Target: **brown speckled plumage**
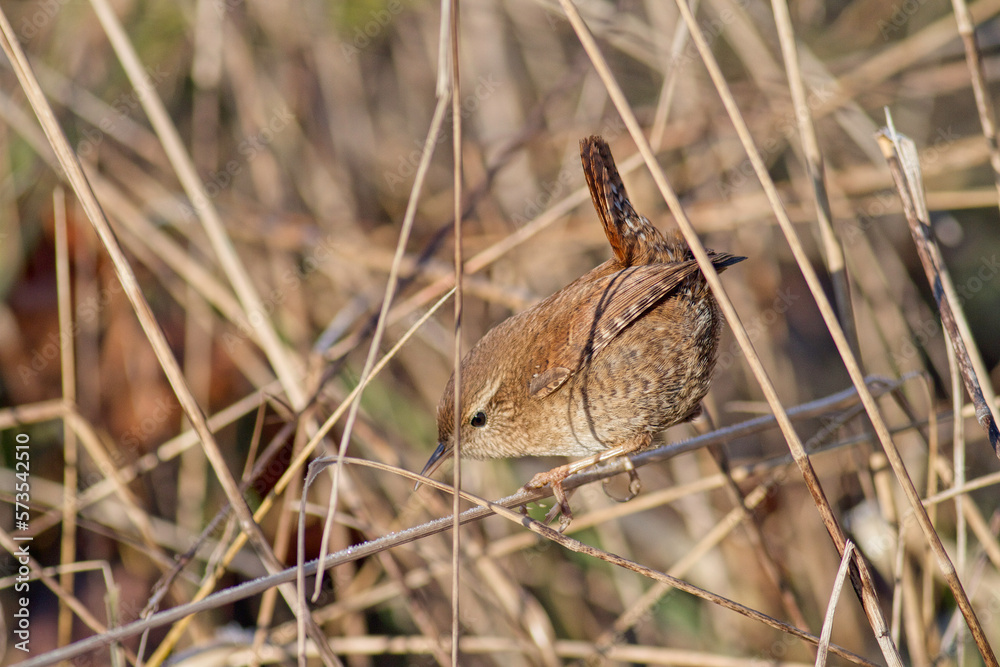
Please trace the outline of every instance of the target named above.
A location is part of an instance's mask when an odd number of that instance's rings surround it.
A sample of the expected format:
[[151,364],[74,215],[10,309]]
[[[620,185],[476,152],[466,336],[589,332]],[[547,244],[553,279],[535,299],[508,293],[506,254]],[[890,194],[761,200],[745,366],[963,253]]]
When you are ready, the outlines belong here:
[[[533,307],[497,325],[478,342],[462,361],[462,456],[481,459],[530,455],[593,455],[616,446],[630,452],[648,445],[656,432],[694,417],[710,385],[722,322],[718,307],[686,243],[679,236],[668,239],[633,209],[607,144],[598,136],[580,141],[584,175],[615,256]],[[453,379],[447,385],[438,408],[439,447],[424,470],[429,473],[453,447]],[[745,258],[709,251],[714,265],[719,271]],[[558,498],[562,491],[552,474],[539,482],[552,484]]]

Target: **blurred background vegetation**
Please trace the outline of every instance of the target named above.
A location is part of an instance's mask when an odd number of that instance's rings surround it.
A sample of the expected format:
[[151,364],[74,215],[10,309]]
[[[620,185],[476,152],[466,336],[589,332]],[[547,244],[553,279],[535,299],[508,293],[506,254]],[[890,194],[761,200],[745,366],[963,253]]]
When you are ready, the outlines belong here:
[[[248,495],[255,508],[309,434],[308,424],[328,417],[359,380],[435,102],[441,6],[429,1],[116,0],[112,5],[153,86],[143,92],[128,77],[91,4],[77,0],[21,0],[2,7],[84,167],[202,408],[209,416],[240,402],[217,435],[232,472],[244,480],[265,447],[275,449],[277,462]],[[14,437],[30,435],[33,554],[44,567],[82,563],[58,594],[34,581],[32,655],[99,632],[59,603],[73,595],[106,626],[136,620],[177,554],[202,547],[169,586],[158,609],[184,604],[233,538],[233,528],[212,528],[207,543],[196,540],[226,501],[199,448],[180,446],[189,427],[97,237],[70,191],[64,208],[53,202],[60,172],[6,58],[0,68],[0,411],[4,529],[13,525]],[[918,489],[952,484],[953,450],[966,452],[964,476],[989,478],[1000,466],[974,418],[955,441],[946,341],[891,180],[873,137],[887,109],[920,149],[932,222],[993,383],[1000,381],[1000,243],[997,190],[952,6],[943,0],[801,0],[789,8],[826,172],[835,232],[844,252],[865,372],[902,384],[880,403]],[[498,321],[546,296],[610,255],[586,192],[578,155],[579,138],[600,133],[610,142],[636,208],[668,231],[674,224],[604,88],[557,3],[542,0],[463,2],[460,15],[465,254],[474,264],[465,282],[464,349]],[[851,383],[703,65],[670,3],[590,0],[578,4],[706,246],[750,257],[725,275],[725,284],[786,407],[831,396]],[[810,646],[727,611],[551,544],[498,517],[465,528],[461,623],[469,644],[462,664],[813,664]],[[645,492],[633,502],[618,506],[593,485],[575,494],[573,536],[818,633],[839,561],[776,427],[729,441],[725,447],[738,484],[729,487],[714,457],[702,450],[641,469]],[[860,417],[833,403],[795,427],[825,449],[814,461],[829,499],[877,572],[885,614],[900,601],[898,642],[908,664],[979,664],[949,595]],[[348,665],[444,663],[450,622],[450,538],[446,532],[339,567],[313,615]],[[816,268],[828,276],[772,6],[759,0],[704,0],[697,15]],[[365,391],[349,454],[418,471],[435,445],[434,408],[452,368],[453,327],[450,301],[402,349]],[[382,350],[386,350],[450,287],[454,215],[450,119],[430,163]],[[995,647],[1000,646],[999,503],[995,485],[934,506],[935,521]],[[198,615],[178,639],[175,663],[247,664],[257,628],[264,662],[293,660],[268,647],[294,647],[294,618],[281,600],[265,595]],[[348,547],[449,513],[450,497],[389,473],[348,466],[333,547]],[[726,333],[707,410],[716,427],[769,412],[732,336]],[[198,216],[207,205],[216,208],[264,306],[250,314],[239,304]],[[528,459],[463,465],[463,487],[488,498],[506,496],[553,461]],[[187,194],[140,101],[148,91],[159,96],[195,165],[208,201]],[[299,392],[317,398],[300,420],[253,328],[261,318],[273,325],[295,370]],[[882,658],[856,597],[844,592],[832,640],[880,664]],[[1000,0],[971,4],[990,96],[1000,75]],[[293,565],[299,485],[293,485],[261,524],[286,564]],[[330,480],[322,475],[308,495],[307,559],[318,556]],[[218,590],[264,573],[252,550],[243,549],[214,586]],[[55,219],[68,217],[69,292],[56,284]],[[739,496],[759,487],[767,493],[713,542]],[[13,558],[4,556],[3,620],[10,623]],[[663,441],[678,441],[711,427],[704,421],[670,430]],[[59,328],[59,299],[68,304],[74,321]],[[163,627],[150,635],[145,657],[167,636]],[[132,660],[141,645],[132,637],[119,651]],[[68,368],[59,351],[71,341],[76,355]],[[335,452],[342,423],[321,447]],[[8,644],[5,665],[25,658]],[[108,649],[91,655],[94,664],[110,663]]]

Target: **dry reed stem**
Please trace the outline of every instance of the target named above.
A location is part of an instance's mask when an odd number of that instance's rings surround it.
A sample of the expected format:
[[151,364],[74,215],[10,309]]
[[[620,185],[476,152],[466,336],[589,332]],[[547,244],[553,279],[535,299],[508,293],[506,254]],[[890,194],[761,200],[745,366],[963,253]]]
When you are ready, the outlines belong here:
[[988,145],[991,166],[994,173],[994,181],[999,195],[1000,193],[1000,151],[997,144],[996,118],[992,99],[987,92],[981,52],[973,27],[973,18],[965,0],[951,0],[958,27],[958,32],[962,39],[972,87],[983,135]]
[[[564,547],[633,571],[736,612],[764,624],[816,644],[819,638],[754,610],[666,574],[578,541],[510,509],[503,504],[491,502],[466,492],[458,491],[462,498],[478,505],[475,509],[464,512],[460,517],[463,524],[494,512],[514,523],[523,525],[533,532]],[[313,561],[302,567],[295,567],[209,596],[201,601],[172,609],[122,627],[111,629],[101,635],[23,662],[24,667],[41,667],[72,658],[99,647],[166,624],[203,610],[215,608],[286,583],[303,573],[311,575],[319,571],[320,563]],[[357,560],[365,550],[352,547],[342,552],[328,556],[328,561]],[[830,651],[857,664],[868,665],[874,664],[840,647],[831,646]],[[421,479],[420,475],[365,461],[355,461],[361,465],[378,468],[412,479]],[[422,531],[441,532],[450,529],[452,516],[421,527]],[[398,544],[411,541],[417,537],[400,533],[387,540]],[[454,488],[423,477],[424,484],[453,492]],[[508,498],[503,503],[512,504]]]
[[[764,368],[696,233],[683,212],[679,200],[665,179],[642,135],[641,130],[581,18],[568,0],[560,0],[578,36],[601,75],[602,79],[639,148],[690,247],[737,338],[741,348],[775,416],[837,549],[842,553],[846,539],[828,502],[816,474]],[[797,242],[770,180],[737,109],[700,29],[686,5],[681,0],[677,5],[686,22],[701,56],[723,98],[756,172],[762,183],[811,290],[847,364],[848,368],[873,421],[878,420],[873,400],[865,389],[858,370],[843,339],[843,335],[833,318],[811,266],[806,263],[801,247]],[[889,664],[902,664],[894,646],[886,641],[885,627],[870,575],[863,560],[856,559],[858,579],[855,583],[876,637]],[[888,434],[883,426],[883,442],[888,441]]]
[[[464,174],[463,161],[463,145],[460,66],[461,58],[459,35],[460,6],[457,0],[442,0],[441,49],[439,60],[438,95],[442,98],[450,98],[452,127],[452,156],[454,225],[453,230],[455,286],[454,303],[455,339],[453,356],[454,426],[453,452],[453,484],[456,490],[462,489],[461,440],[463,415],[461,403],[462,395],[462,326],[464,299],[463,280],[464,254],[462,224],[462,207]],[[461,629],[460,612],[461,550],[461,504],[459,494],[455,492],[452,505],[451,630],[451,665],[459,665],[459,641]]]
[[[975,512],[975,505],[966,503],[964,495],[955,496],[955,511],[957,516],[956,531],[956,567],[961,577],[968,572],[966,555],[968,550],[966,508]],[[952,468],[954,472],[954,478],[951,483],[953,488],[961,486],[966,482],[966,469],[964,420],[954,420],[952,433],[953,451]],[[949,365],[951,370],[951,388],[954,411],[961,412],[963,399],[961,373],[956,361],[953,347],[948,346]],[[957,664],[965,665],[965,629],[960,626],[956,636],[957,656]],[[993,545],[992,536],[987,536],[983,544]],[[928,497],[932,497],[937,489],[929,489]],[[932,469],[934,459],[930,459]],[[995,551],[1000,552],[1000,544]]]
[[1000,431],[995,406],[997,395],[990,385],[979,379],[989,377],[973,339],[950,274],[945,266],[938,246],[929,233],[929,216],[926,202],[922,196],[922,179],[915,156],[916,148],[911,139],[896,133],[892,127],[877,136],[897,186],[911,233],[939,309],[943,325],[948,334],[955,352],[955,360],[961,372],[965,386],[976,407],[976,417],[986,432],[996,455],[1000,458]]
[[852,555],[854,550],[854,544],[848,539],[835,580],[835,584],[831,594],[823,624],[819,642],[815,667],[824,667],[827,661],[830,638],[832,632],[834,616],[843,586],[848,574]]
[[[28,556],[28,565],[33,572],[33,577],[36,577],[44,583],[48,589],[57,595],[61,603],[65,604],[92,630],[99,635],[107,631],[107,629],[78,598],[68,591],[64,590],[52,576],[45,568],[33,558]],[[0,530],[0,545],[11,554],[17,550],[17,544],[7,531]]]
[[[895,474],[915,513],[926,538],[931,545],[985,662],[993,665],[998,664],[980,623],[956,575],[952,564],[923,507],[873,398],[864,385],[860,368],[819,284],[818,278],[808,260],[786,215],[773,183],[763,164],[728,86],[690,12],[684,2],[678,2],[678,7],[691,29],[700,53],[720,94],[774,210],[793,253],[848,371],[858,391]],[[895,664],[899,659],[892,644],[882,643],[884,624],[863,562],[859,559],[857,563],[860,576],[861,596],[876,635],[890,664]],[[817,480],[810,487],[838,550],[843,553],[844,536],[828,506]],[[801,466],[808,482],[814,475],[796,437],[789,437],[790,428],[785,437],[797,459],[801,456]],[[722,292],[721,285],[711,269],[705,271],[707,256],[702,260],[703,248],[692,246],[714,292]],[[778,403],[762,369],[756,374],[773,408]],[[719,295],[720,304],[735,329],[735,312],[725,296]],[[737,330],[737,336],[747,357],[752,360],[750,341]],[[994,423],[989,437],[1000,454],[1000,435]],[[683,231],[688,235],[689,227],[682,222],[674,210]],[[666,181],[659,184],[666,197]],[[696,238],[691,228],[689,242]],[[980,397],[975,397],[978,415]],[[634,136],[642,149],[644,143]]]
[[[684,577],[691,568],[712,549],[717,547],[729,534],[748,519],[751,511],[764,500],[769,490],[769,486],[758,486],[747,495],[742,504],[736,507],[710,530],[679,560],[667,571],[668,575],[678,578]],[[668,583],[658,582],[641,596],[631,608],[626,609],[595,642],[595,654],[603,653],[616,643],[616,639],[637,624],[672,588]]]
[[157,135],[203,225],[217,257],[255,330],[268,357],[294,407],[299,410],[305,407],[305,395],[298,379],[301,373],[278,338],[269,319],[251,317],[265,311],[263,303],[224,229],[223,224],[166,109],[124,29],[107,0],[91,0],[91,4],[121,64],[124,68]]
[[[184,627],[185,624],[183,622],[174,626],[174,632]],[[447,524],[441,524],[437,530],[443,530],[447,529]],[[426,530],[426,529],[430,528],[431,524],[425,524],[425,526],[419,528]],[[581,517],[580,522],[582,523],[587,521],[587,517]],[[608,471],[605,471],[601,474],[606,477],[610,475]],[[389,543],[394,544],[403,543],[393,540]],[[470,515],[466,520],[471,520],[476,515]],[[410,541],[413,537],[408,537],[403,541]],[[230,602],[232,600],[224,599],[223,602],[226,603]],[[572,486],[572,482],[568,482],[566,486]],[[511,503],[511,499],[508,499],[505,502]],[[543,495],[537,491],[535,495]],[[376,553],[381,549],[379,548],[374,550]],[[642,461],[637,464],[642,466]],[[165,643],[169,644],[171,643],[169,640]],[[758,422],[761,420],[751,420]],[[524,502],[523,497],[520,502]],[[363,552],[357,552],[357,554],[361,554]],[[796,412],[804,412],[800,410]],[[441,522],[434,522],[439,524]],[[709,435],[715,435],[714,433]],[[428,534],[427,532],[422,534]],[[351,551],[357,551],[352,549]],[[198,597],[194,598],[198,600]],[[360,463],[365,463],[363,462],[357,462]],[[520,494],[523,496],[525,494]],[[154,655],[154,660],[156,659]],[[844,399],[840,399],[841,401]],[[482,516],[480,513],[480,517]]]
[[[265,517],[273,506],[274,498],[283,493],[292,480],[297,479],[297,474],[320,441],[325,430],[331,427],[348,408],[366,385],[361,383],[341,403],[339,408],[313,438],[296,455],[286,471],[277,482],[272,493],[265,498],[254,514],[255,521]],[[240,533],[234,540],[212,573],[203,582],[193,600],[203,600],[215,587],[226,566],[234,559],[246,542],[246,533]],[[375,377],[422,323],[434,313],[451,295],[450,290],[430,309],[424,315],[371,370],[366,381]],[[186,627],[187,619],[183,619],[173,627],[162,645],[164,649],[150,658],[150,662],[159,662],[167,657],[168,650],[177,640]]]
[[[201,438],[202,445],[240,520],[242,527],[267,567],[273,571],[279,568],[269,544],[252,518],[251,513],[226,466],[219,448],[205,422],[205,417],[190,391],[175,358],[170,350],[165,337],[137,283],[133,270],[115,238],[108,222],[84,174],[78,159],[70,147],[28,64],[14,31],[2,10],[0,10],[0,29],[3,49],[8,56],[69,181],[74,189],[111,258],[124,292],[128,296],[146,335],[183,409]],[[315,624],[310,626],[310,632],[317,638],[322,636]],[[287,588],[284,592],[290,604],[294,606],[294,597]],[[100,450],[95,448],[90,450],[93,455]],[[106,469],[115,470],[113,464]]]
[[[389,544],[401,544],[420,538],[429,534],[428,530],[438,532],[447,530],[448,526],[448,519],[444,519],[421,526],[406,532],[408,534],[401,534],[387,540],[379,540],[379,542],[388,542],[385,546],[373,543],[371,546],[371,552],[376,552],[382,549],[387,548]],[[86,651],[101,643],[99,636],[93,641],[87,640],[73,645],[73,651],[64,655],[61,653],[54,657],[55,660],[64,659],[65,655],[71,656],[80,654],[76,651],[82,652]],[[211,596],[213,600],[218,601],[218,604],[230,604],[235,599],[229,594],[225,592]],[[351,560],[362,557],[368,551],[364,548],[360,548],[355,547],[346,552]],[[157,621],[163,619],[163,622],[170,622],[185,615],[177,616],[173,610],[169,612],[162,612]],[[464,520],[468,521],[484,515],[484,511],[480,510],[470,510],[465,513]],[[522,493],[520,498],[517,497],[503,501],[513,505],[520,504],[526,501],[530,496],[527,497]],[[112,633],[106,639],[109,641],[123,638],[129,635],[127,633],[121,634]],[[262,585],[264,582],[258,582],[254,585],[253,590],[258,590],[255,586],[260,585],[259,591],[268,590],[269,585]],[[193,603],[190,608],[190,613],[195,613],[201,607],[199,603]],[[143,623],[139,625],[137,631],[155,626]],[[246,595],[253,595],[253,591],[245,587],[242,588]],[[43,662],[32,662],[27,664],[53,664],[50,662],[41,661]],[[588,519],[583,516],[578,522],[583,522]],[[358,461],[358,463],[371,465],[367,462]],[[203,608],[215,608],[211,605]],[[641,461],[636,465],[642,465]],[[541,495],[537,491],[535,495]],[[447,488],[435,483],[433,484]],[[408,474],[412,477],[412,472]],[[168,614],[164,617],[162,614]],[[429,484],[433,482],[428,481]]]
[[[383,299],[375,330],[360,378],[359,386],[363,389],[372,374],[382,337],[389,319],[389,312],[397,286],[397,277],[414,219],[424,180],[443,122],[448,99],[442,96],[437,106],[423,146],[421,157],[400,232],[392,267],[387,280]],[[320,554],[321,563],[327,552],[327,544],[339,498],[338,492],[342,471],[342,463],[350,438],[353,425],[360,405],[361,391],[357,391],[350,399],[347,418],[337,453],[338,463],[334,470],[334,477],[330,492],[329,507]],[[327,431],[336,423],[337,419],[329,418],[303,450],[304,455],[308,455]],[[322,576],[321,569],[313,594],[314,599],[319,595]]]
[[812,116],[808,111],[810,106],[798,55],[798,50],[786,0],[771,0],[773,9],[797,125],[816,210],[816,220],[822,240],[827,270],[833,282],[835,301],[845,335],[856,358],[860,359],[860,349],[843,249],[833,229],[831,207],[826,188],[825,164],[820,149]]
[[[380,180],[423,132],[434,102],[429,78],[442,30],[432,7],[406,7],[363,52],[344,57],[352,24],[329,20],[317,7],[249,3],[220,12],[206,1],[173,10],[194,47],[189,57],[166,35],[142,39],[143,12],[121,15],[162,101],[208,187],[239,140],[258,131],[273,107],[293,108],[296,123],[243,167],[241,175],[212,199],[293,362],[306,370],[296,382],[318,402],[296,423],[254,331],[239,331],[237,346],[224,343],[244,320],[244,309],[220,279],[206,235],[179,213],[184,198],[155,135],[121,109],[112,80],[119,67],[111,52],[85,75],[47,38],[22,39],[65,128],[104,137],[84,167],[175,347],[199,405],[233,406],[209,421],[249,430],[249,411],[267,402],[265,432],[276,415],[287,421],[259,458],[287,440],[294,443],[345,400],[357,377],[398,236],[386,223],[401,219],[406,200]],[[984,187],[994,156],[983,136],[956,137],[951,127],[975,126],[974,95],[954,18],[924,3],[914,15],[884,15],[891,37],[872,25],[845,30],[858,0],[819,21],[800,4],[772,23],[764,5],[743,8],[707,1],[698,18],[713,44],[788,211],[802,235],[811,261],[822,267],[823,235],[811,225],[817,210],[801,122],[781,81],[801,78],[812,95],[814,127],[827,174],[833,228],[843,248],[866,373],[896,377],[915,370],[932,374],[937,396],[906,382],[878,406],[928,509],[940,506],[930,524],[953,553],[975,607],[990,614],[999,556],[989,487],[1000,478],[981,456],[981,432],[970,428],[967,462],[959,433],[975,406],[937,401],[948,392],[944,335],[911,275],[907,246],[882,220],[901,210],[871,135],[871,111],[888,102],[908,129],[947,130],[922,159],[930,207],[953,209],[962,227],[977,208],[997,205],[996,187]],[[545,664],[587,658],[708,665],[760,659],[779,664],[791,636],[771,643],[707,604],[692,613],[682,596],[656,605],[660,585],[617,567],[610,575],[590,558],[570,558],[522,526],[494,520],[463,529],[460,551],[429,531],[404,544],[371,540],[449,511],[438,493],[412,494],[394,475],[347,467],[332,549],[363,543],[360,560],[337,560],[336,586],[313,613],[336,654],[353,665],[380,664],[379,651],[412,652],[447,664],[451,647],[469,664]],[[485,72],[501,85],[464,117],[466,274],[466,344],[508,309],[520,309],[559,280],[606,250],[585,201],[573,147],[578,136],[600,132],[629,152],[605,90],[562,19],[519,0],[503,5],[467,5],[461,18],[463,86],[470,94]],[[870,451],[874,435],[860,432],[858,401],[836,397],[847,378],[841,370],[810,372],[793,348],[825,340],[824,326],[801,299],[769,310],[770,297],[792,284],[796,298],[804,294],[764,194],[739,183],[749,166],[705,80],[676,9],[654,3],[615,12],[601,2],[582,8],[673,182],[685,194],[695,226],[710,246],[730,245],[753,258],[753,272],[727,284],[785,403],[814,402],[793,421],[839,516],[879,497],[900,531],[916,537],[891,477]],[[820,618],[835,566],[803,505],[803,488],[769,416],[645,453],[646,493],[625,506],[606,503],[594,486],[580,492],[589,508],[572,526],[574,536],[662,572],[696,561],[691,580],[762,610],[781,609],[782,601],[758,556],[771,549],[807,619]],[[77,529],[169,574],[174,583],[148,598],[161,607],[192,598],[196,581],[215,591],[215,574],[251,575],[255,564],[209,478],[206,508],[220,527],[199,538],[196,508],[166,514],[150,500],[150,485],[182,486],[171,459],[201,460],[195,432],[171,430],[130,453],[100,410],[120,383],[138,399],[150,388],[108,366],[116,307],[87,308],[105,294],[91,238],[76,224],[70,233],[76,302],[76,366],[55,369],[54,391],[0,412],[0,427],[45,432],[44,420],[61,419],[82,444],[81,473],[98,457],[116,467],[88,480],[75,505]],[[451,340],[448,319],[429,320],[366,392],[353,431],[354,454],[407,469],[419,465]],[[953,611],[921,544],[899,540],[898,567],[880,574],[900,578],[896,631],[916,662],[961,652],[962,618]],[[443,269],[442,230],[453,224],[454,172],[443,158],[432,163],[386,336],[455,282]],[[234,647],[241,660],[266,661],[296,636],[288,609],[272,605],[266,593],[255,639]],[[739,359],[722,364],[710,408],[728,423],[743,406],[768,409]],[[310,532],[325,488],[310,501],[285,494],[309,455],[299,452],[257,520],[277,505],[285,511],[265,523],[270,542],[290,539],[289,510],[308,507]],[[32,533],[39,535],[75,517],[64,505],[73,484],[46,475],[33,481]],[[11,99],[0,93],[0,150],[10,164],[8,143],[19,136],[46,162],[57,164],[44,137]],[[525,469],[465,467],[469,487],[494,497],[524,481]],[[752,516],[760,539],[735,530],[708,552],[704,534],[726,532],[741,512],[739,496],[757,487],[773,489]],[[838,643],[872,653],[864,618],[850,599],[841,603],[834,631]],[[646,465],[708,443],[723,443],[738,460],[730,480],[699,453],[659,467]],[[20,190],[1,204],[31,235],[38,194]],[[180,645],[203,645],[217,634],[219,611],[198,616]],[[280,281],[289,266],[349,236],[287,289]],[[799,63],[783,65],[774,26],[795,27]],[[102,28],[86,13],[69,43],[106,46]],[[220,358],[241,378],[235,394],[204,394],[205,374],[218,392]],[[449,591],[461,591],[463,638],[448,643]],[[654,212],[647,175],[633,172],[627,184],[643,210]],[[595,639],[616,621],[631,631],[596,654]],[[75,369],[78,406],[50,400]],[[928,610],[952,614],[946,630],[923,636]],[[137,587],[133,587],[104,625],[128,619]],[[449,556],[463,558],[462,587],[448,584]],[[995,0],[973,4],[974,22],[997,14]],[[250,470],[254,445],[225,452]],[[866,35],[874,41],[831,51],[830,42]],[[74,25],[64,10],[50,35]],[[968,307],[973,314],[992,292],[992,283]],[[164,559],[185,550],[184,565],[175,569]],[[977,466],[974,480],[962,480],[962,466]],[[21,242],[0,244],[5,261]],[[93,585],[77,576],[79,600]],[[335,360],[324,387],[323,357]],[[35,342],[19,310],[19,332]],[[674,650],[694,640],[707,650]],[[12,346],[0,339],[0,364]],[[51,578],[72,568],[45,567]],[[947,102],[948,118],[930,113]],[[632,173],[644,156],[626,160]],[[0,312],[0,336],[10,331]]]
[[[69,564],[75,560],[77,527],[76,492],[78,477],[78,444],[74,432],[64,420],[63,425],[64,451],[64,469],[63,486],[64,490],[62,531],[60,549],[60,562]],[[70,336],[73,329],[72,310],[70,300],[70,274],[65,192],[60,186],[53,192],[53,202],[55,229],[56,268],[59,300],[58,309],[61,337]],[[76,404],[76,366],[73,346],[62,346],[60,352],[62,395],[68,405]],[[72,621],[71,608],[61,602],[59,607],[58,628],[59,644],[65,644],[71,642]],[[73,576],[68,570],[60,574],[60,586],[72,595],[74,591]]]
[[[128,262],[114,238],[101,209],[92,192],[78,161],[55,120],[53,113],[32,74],[25,57],[16,40],[16,36],[5,15],[0,10],[0,27],[3,31],[3,48],[15,66],[25,91],[34,105],[38,116],[60,162],[94,225],[99,233],[113,260],[124,290],[131,300],[151,342],[170,379],[176,383],[175,388],[184,386],[184,382],[163,336],[143,296],[136,286],[137,282]],[[194,423],[198,423],[197,415],[201,412],[193,401],[188,401],[185,406]],[[190,395],[178,389],[182,402]],[[210,433],[205,444],[207,452],[212,439]],[[220,473],[220,479],[224,480],[229,476]]]
[[[947,15],[927,25],[917,33],[882,51],[838,79],[838,91],[832,98],[817,110],[817,115],[821,116],[837,108],[863,91],[925,58],[929,53],[933,53],[946,43],[953,39],[955,28],[955,17]],[[982,22],[1000,13],[1000,3],[995,0],[981,0],[969,8],[975,22]]]

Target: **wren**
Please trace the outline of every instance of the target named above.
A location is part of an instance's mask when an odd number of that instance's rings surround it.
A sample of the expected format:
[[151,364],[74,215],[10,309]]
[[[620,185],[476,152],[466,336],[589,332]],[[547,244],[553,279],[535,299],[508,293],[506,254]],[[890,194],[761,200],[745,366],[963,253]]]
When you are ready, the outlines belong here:
[[[666,239],[630,202],[607,143],[597,135],[580,141],[585,180],[615,256],[534,306],[507,319],[488,331],[461,363],[461,456],[476,459],[560,455],[589,458],[536,475],[525,488],[551,487],[557,502],[547,520],[559,511],[561,531],[568,526],[572,516],[562,482],[567,476],[612,457],[629,454],[650,446],[654,434],[698,415],[711,381],[723,321],[717,303],[686,242],[679,235]],[[454,379],[452,375],[437,409],[438,445],[422,472],[432,473],[454,448]],[[709,250],[708,254],[718,272],[746,258]],[[638,492],[638,480],[631,468],[631,496]]]

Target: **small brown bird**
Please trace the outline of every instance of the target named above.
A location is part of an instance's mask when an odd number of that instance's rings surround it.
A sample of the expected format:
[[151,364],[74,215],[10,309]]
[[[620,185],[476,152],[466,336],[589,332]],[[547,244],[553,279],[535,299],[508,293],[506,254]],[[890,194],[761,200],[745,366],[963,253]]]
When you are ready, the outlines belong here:
[[[609,458],[648,448],[655,433],[698,416],[713,373],[722,321],[718,306],[686,242],[679,236],[669,240],[633,209],[606,141],[596,136],[580,141],[583,170],[594,203],[615,256],[526,311],[513,316],[491,329],[463,359],[461,369],[461,455],[473,459],[550,455],[591,456],[584,460],[536,475],[526,486],[530,489],[550,485],[558,503],[551,513],[561,512],[561,530],[568,526],[572,515],[561,482],[571,474]],[[437,410],[438,446],[422,472],[433,472],[454,447],[454,376],[445,389]],[[709,250],[713,265],[720,271],[746,258]],[[638,492],[637,479],[632,471],[632,495]]]

